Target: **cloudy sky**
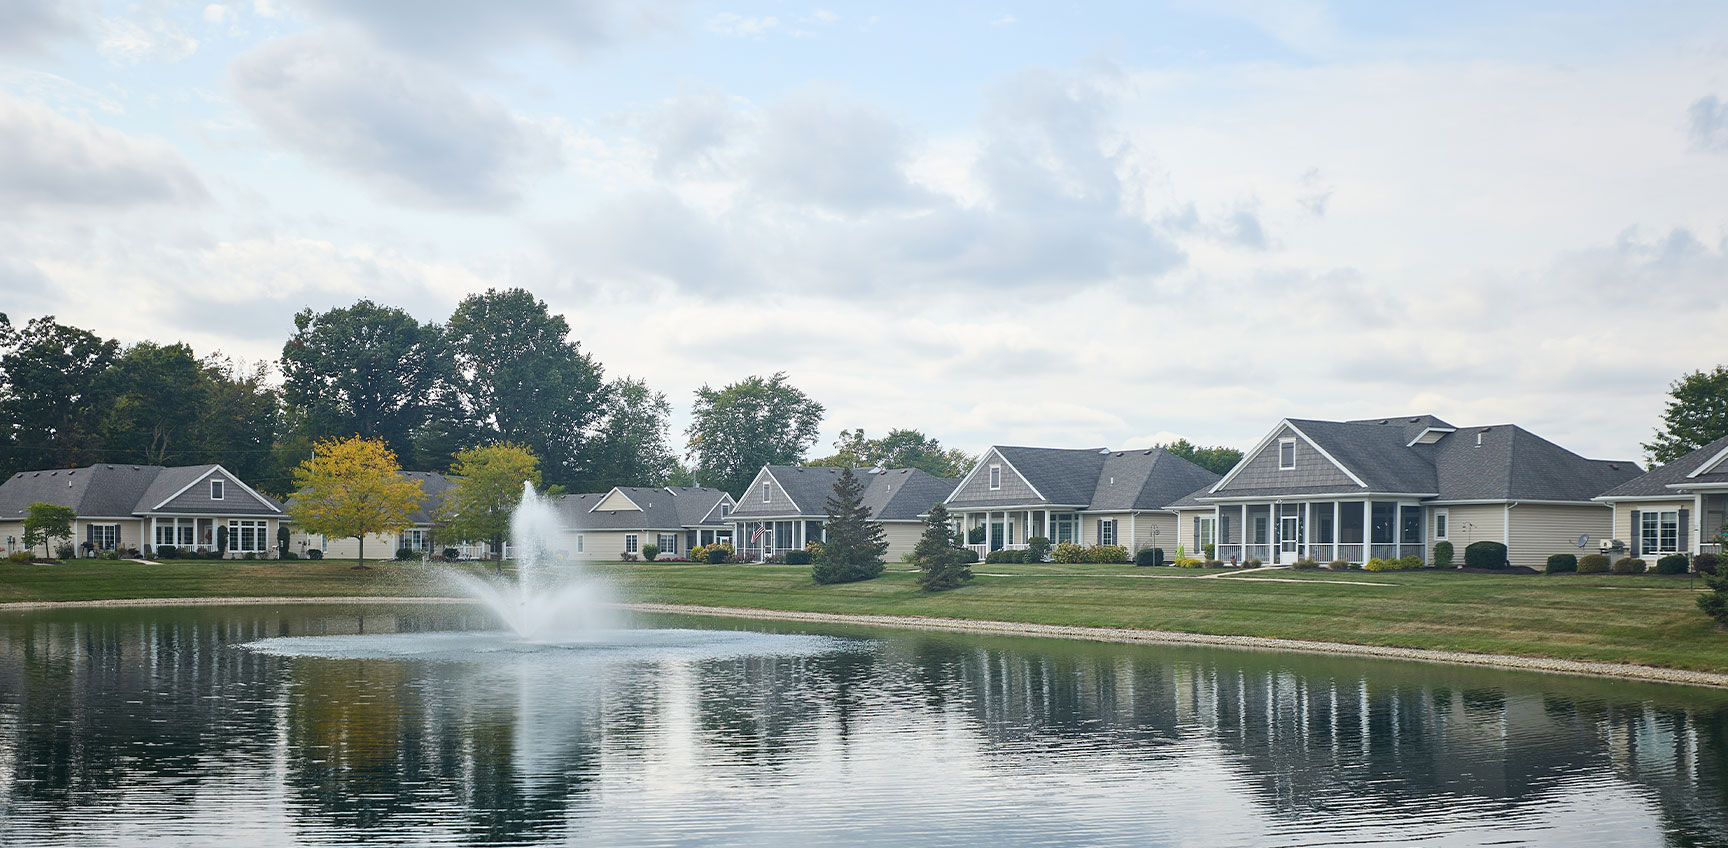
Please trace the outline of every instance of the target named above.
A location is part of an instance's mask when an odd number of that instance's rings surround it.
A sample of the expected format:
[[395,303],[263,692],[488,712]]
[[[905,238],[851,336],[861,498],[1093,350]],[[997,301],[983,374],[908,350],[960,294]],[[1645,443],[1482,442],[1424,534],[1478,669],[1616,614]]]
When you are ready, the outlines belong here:
[[1178,436],[1247,448],[1282,416],[1336,418],[1435,413],[1457,424],[1519,423],[1591,457],[1640,458],[1672,379],[1728,358],[1728,7],[1723,4],[1188,2],[1065,4],[524,1],[483,5],[456,0],[245,0],[238,2],[7,0],[0,2],[0,309],[18,320],[45,313],[123,340],[175,340],[257,361],[277,357],[294,313],[372,298],[441,321],[467,292],[523,285],[561,311],[611,375],[641,376],[670,397],[681,430],[693,388],[781,370],[829,409],[820,454],[841,427],[915,427],[968,450],[994,443],[1134,447]]

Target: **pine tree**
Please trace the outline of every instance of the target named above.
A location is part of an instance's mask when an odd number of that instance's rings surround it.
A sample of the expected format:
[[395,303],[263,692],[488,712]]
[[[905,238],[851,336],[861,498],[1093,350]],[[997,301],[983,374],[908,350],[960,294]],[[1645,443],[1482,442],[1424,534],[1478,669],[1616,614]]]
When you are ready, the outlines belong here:
[[872,512],[862,503],[864,487],[851,468],[843,470],[834,487],[834,493],[826,502],[826,538],[812,564],[812,574],[816,582],[824,584],[852,582],[874,578],[881,574],[884,568],[883,558],[888,548],[881,525],[870,520]]
[[943,505],[939,503],[931,508],[926,521],[926,528],[913,552],[915,562],[922,572],[916,581],[927,591],[938,591],[957,588],[973,577],[966,559],[967,552],[958,546],[956,536],[949,526],[949,515]]
[[[1702,610],[1717,621],[1719,626],[1728,626],[1728,560],[1720,559],[1713,572],[1702,574],[1704,580],[1710,591],[1697,597],[1696,601]],[[1720,550],[1728,553],[1728,526],[1724,526],[1716,538]]]

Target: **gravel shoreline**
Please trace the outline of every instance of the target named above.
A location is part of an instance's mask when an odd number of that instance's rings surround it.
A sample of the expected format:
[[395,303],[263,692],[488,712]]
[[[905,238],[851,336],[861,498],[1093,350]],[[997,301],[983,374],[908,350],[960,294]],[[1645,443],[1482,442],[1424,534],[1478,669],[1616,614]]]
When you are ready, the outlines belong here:
[[[1728,689],[1728,674],[1614,663],[1377,646],[1245,636],[1227,636],[1137,629],[1049,625],[943,618],[862,614],[842,614],[669,604],[627,603],[617,607],[637,612],[942,631],[1131,644],[1175,644],[1432,662]],[[340,596],[336,597],[174,598],[2,603],[0,612],[87,608],[347,604],[475,604],[469,598]]]

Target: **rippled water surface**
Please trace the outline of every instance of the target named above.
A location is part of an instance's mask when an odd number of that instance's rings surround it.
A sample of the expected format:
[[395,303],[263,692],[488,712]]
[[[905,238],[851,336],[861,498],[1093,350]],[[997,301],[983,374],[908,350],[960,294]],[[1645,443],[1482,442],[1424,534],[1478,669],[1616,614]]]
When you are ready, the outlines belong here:
[[1274,654],[662,619],[580,642],[519,643],[467,608],[238,607],[0,613],[0,845],[726,845],[1149,846],[1278,845],[1728,845],[1728,692],[1471,669]]

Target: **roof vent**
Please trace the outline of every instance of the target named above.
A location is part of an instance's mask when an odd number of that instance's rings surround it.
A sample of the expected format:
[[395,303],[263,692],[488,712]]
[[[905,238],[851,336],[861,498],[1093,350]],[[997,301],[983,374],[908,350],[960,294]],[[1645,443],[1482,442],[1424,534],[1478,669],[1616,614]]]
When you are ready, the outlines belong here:
[[1409,419],[1409,423],[1420,423],[1420,417],[1413,417]]
[[1388,420],[1384,419],[1378,422],[1379,424],[1384,425],[1388,424],[1389,422]]
[[1482,446],[1483,442],[1483,433],[1487,431],[1478,431],[1476,441],[1476,446]]
[[114,466],[110,464],[110,465],[105,466],[110,470],[114,470]]
[[1154,452],[1153,451],[1152,449],[1149,449],[1145,451],[1144,450],[1143,455],[1150,455]]
[[1609,463],[1607,467],[1611,470],[1620,470],[1620,466],[1616,463]]
[[1111,453],[1110,449],[1106,448],[1098,450],[1098,454],[1107,456]]
[[911,469],[901,469],[901,473],[904,474],[909,474],[909,473]]

